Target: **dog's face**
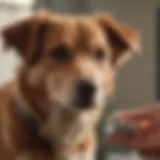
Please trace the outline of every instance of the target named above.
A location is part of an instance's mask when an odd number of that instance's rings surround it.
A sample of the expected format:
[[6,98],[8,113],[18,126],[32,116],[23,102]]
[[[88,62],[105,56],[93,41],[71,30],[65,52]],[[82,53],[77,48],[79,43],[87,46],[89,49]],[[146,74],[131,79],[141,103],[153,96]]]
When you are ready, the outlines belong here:
[[69,16],[56,16],[49,13],[41,14],[8,27],[2,33],[7,45],[14,47],[22,57],[26,66],[25,71],[27,74],[28,83],[34,88],[43,86],[43,91],[51,104],[56,104],[60,106],[69,107],[80,109],[84,109],[101,106],[104,101],[106,96],[110,95],[116,70],[123,58],[127,57],[128,51],[132,52],[137,50],[138,38],[136,33],[132,30],[124,27],[118,24],[109,17],[105,16],[94,16],[90,17],[84,16],[79,16],[75,17]]

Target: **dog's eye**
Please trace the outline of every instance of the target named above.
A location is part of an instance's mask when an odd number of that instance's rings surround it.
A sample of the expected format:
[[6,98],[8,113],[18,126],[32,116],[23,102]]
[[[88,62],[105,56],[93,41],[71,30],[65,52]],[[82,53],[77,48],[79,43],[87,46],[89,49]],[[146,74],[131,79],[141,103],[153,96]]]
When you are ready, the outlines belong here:
[[70,55],[71,56],[69,51],[67,47],[62,45],[63,46],[60,46],[54,49],[51,53],[52,58],[58,61],[65,61],[70,59]]
[[105,50],[104,50],[100,48],[95,51],[95,56],[96,60],[99,60],[100,61],[104,59],[105,57]]

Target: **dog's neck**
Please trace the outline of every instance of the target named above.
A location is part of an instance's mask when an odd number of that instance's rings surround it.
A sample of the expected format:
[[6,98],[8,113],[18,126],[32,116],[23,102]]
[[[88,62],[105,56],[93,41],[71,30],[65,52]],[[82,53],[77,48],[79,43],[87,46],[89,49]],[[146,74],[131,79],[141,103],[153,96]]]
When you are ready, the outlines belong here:
[[[85,111],[77,111],[72,108],[67,108],[60,106],[57,105],[48,107],[47,105],[52,105],[46,102],[45,96],[40,97],[40,91],[37,95],[36,93],[37,93],[36,89],[30,87],[23,81],[25,81],[24,76],[22,80],[18,85],[17,90],[18,95],[20,95],[20,99],[23,103],[27,105],[28,109],[32,109],[33,113],[38,113],[37,115],[33,114],[34,118],[35,116],[36,121],[40,122],[39,131],[39,135],[46,139],[50,141],[51,145],[57,145],[55,146],[65,147],[77,145],[84,142],[83,141],[91,130],[95,129],[95,125],[97,115],[96,115],[99,111],[95,110]],[[49,109],[48,112],[42,109]],[[95,120],[93,118],[94,116]]]
[[[94,128],[93,120],[91,118],[92,111],[84,112],[77,112],[71,109],[63,107],[55,106],[54,106],[48,119],[46,125],[43,130],[45,134],[49,137],[53,138],[52,140],[63,145],[74,145],[70,143],[80,143],[81,140],[83,140],[84,136],[90,131]],[[45,133],[47,131],[49,131],[49,133]]]
[[51,145],[48,140],[43,137],[39,134],[39,130],[40,128],[39,123],[28,110],[26,105],[23,101],[23,100],[18,97],[14,96],[13,97],[13,108],[14,112],[18,118],[19,119],[19,123],[23,125],[24,126],[20,128],[23,130],[25,130],[26,134],[30,140],[32,140],[35,145],[36,147],[36,145],[40,148],[47,151],[51,151]]
[[47,120],[43,125],[42,127],[37,125],[39,125],[35,119],[31,117],[31,116],[28,112],[24,113],[23,112],[26,108],[25,104],[22,99],[16,98],[15,104],[16,106],[15,110],[19,112],[18,115],[19,115],[21,120],[23,120],[27,121],[27,123],[26,130],[29,131],[31,136],[33,137],[33,136],[37,139],[39,139],[39,141],[42,146],[47,146],[44,148],[52,147],[50,148],[54,148],[55,144],[57,149],[58,148],[60,148],[65,150],[65,148],[77,146],[83,144],[86,137],[94,128],[93,120],[91,118],[91,114],[94,114],[90,111],[91,112],[83,112],[77,111],[67,108],[65,108],[61,106],[54,106],[52,111],[50,112],[51,114]]

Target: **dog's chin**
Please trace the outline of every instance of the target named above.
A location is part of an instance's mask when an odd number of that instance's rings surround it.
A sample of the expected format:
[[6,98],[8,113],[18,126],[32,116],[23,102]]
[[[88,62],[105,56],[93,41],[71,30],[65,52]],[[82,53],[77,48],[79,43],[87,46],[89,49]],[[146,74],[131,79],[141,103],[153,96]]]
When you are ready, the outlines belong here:
[[90,101],[92,102],[88,102],[81,100],[82,101],[78,101],[73,104],[74,108],[76,108],[76,109],[84,111],[85,110],[90,110],[94,108],[95,108],[96,104],[95,106],[94,102]]
[[88,103],[83,101],[75,101],[71,103],[64,103],[66,104],[59,102],[60,103],[56,103],[56,106],[70,110],[75,111],[79,111],[77,112],[81,111],[83,112],[84,111],[89,111],[95,109],[97,105],[92,102]]

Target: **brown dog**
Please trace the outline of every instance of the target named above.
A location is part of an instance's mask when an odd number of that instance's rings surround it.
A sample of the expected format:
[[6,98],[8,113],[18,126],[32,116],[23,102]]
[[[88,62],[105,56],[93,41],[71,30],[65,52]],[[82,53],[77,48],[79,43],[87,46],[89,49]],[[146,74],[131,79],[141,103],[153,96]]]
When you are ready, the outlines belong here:
[[1,136],[0,143],[0,159],[6,160],[26,158],[30,160],[37,159],[47,160],[45,159],[86,160],[93,159],[96,147],[95,140],[94,131],[104,107],[105,102],[111,94],[114,84],[115,74],[120,63],[132,52],[138,51],[138,40],[137,33],[131,29],[127,28],[116,23],[110,16],[104,15],[83,16],[57,15],[52,15],[51,13],[43,12],[7,27],[1,33],[7,46],[15,48],[17,52],[22,58],[23,64],[14,82],[0,89],[0,113],[2,113],[0,117],[0,132]]

